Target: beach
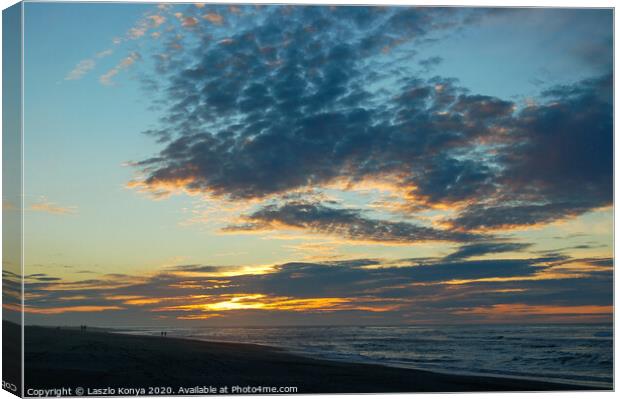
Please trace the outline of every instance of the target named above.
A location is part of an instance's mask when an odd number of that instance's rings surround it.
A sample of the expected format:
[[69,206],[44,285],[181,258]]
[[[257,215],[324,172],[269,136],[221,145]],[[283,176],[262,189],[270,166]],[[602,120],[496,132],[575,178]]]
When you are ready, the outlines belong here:
[[169,389],[166,394],[195,394],[216,393],[224,387],[231,390],[235,387],[277,387],[286,387],[287,393],[368,393],[391,392],[465,392],[488,391],[539,391],[584,389],[593,390],[597,388],[520,379],[457,375],[376,365],[320,360],[288,353],[278,348],[248,344],[209,342],[168,337],[127,335],[97,330],[79,331],[81,329],[36,327],[25,327],[25,379],[26,395],[28,389],[43,389],[81,387],[90,395],[123,394],[149,394],[139,390],[154,387]]

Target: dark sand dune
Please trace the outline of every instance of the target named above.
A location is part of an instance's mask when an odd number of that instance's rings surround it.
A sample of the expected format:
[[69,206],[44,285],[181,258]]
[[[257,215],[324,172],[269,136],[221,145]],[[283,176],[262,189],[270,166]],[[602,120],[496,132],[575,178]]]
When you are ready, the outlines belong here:
[[299,393],[316,393],[429,392],[500,391],[529,391],[595,389],[574,386],[516,379],[462,376],[380,366],[317,360],[290,354],[274,348],[245,344],[214,343],[174,338],[123,335],[105,332],[35,327],[27,327],[25,331],[26,388],[81,387],[171,387],[176,391],[180,387],[209,386],[296,386]]

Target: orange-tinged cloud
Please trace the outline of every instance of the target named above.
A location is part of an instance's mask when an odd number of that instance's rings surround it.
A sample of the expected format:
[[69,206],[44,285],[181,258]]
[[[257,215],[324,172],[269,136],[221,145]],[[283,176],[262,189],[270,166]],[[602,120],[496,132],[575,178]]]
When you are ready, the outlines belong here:
[[134,284],[146,281],[147,277],[123,276],[108,276],[108,278],[104,280],[91,280],[69,281],[56,282],[56,283],[40,287],[39,290],[44,291],[49,291],[53,292],[58,291],[71,291],[84,289],[102,291],[112,289],[117,289],[133,285]]
[[58,300],[63,301],[74,301],[87,300],[88,298],[87,296],[81,295],[73,295],[75,296],[71,296],[59,297]]
[[[414,283],[414,285],[436,285],[440,284],[451,285],[464,285],[474,283],[487,282],[513,282],[536,281],[549,280],[572,279],[578,279],[587,276],[589,272],[604,270],[611,270],[612,268],[589,266],[586,265],[575,268],[553,265],[550,263],[546,266],[553,266],[548,268],[544,268],[532,275],[504,277],[489,277],[473,279],[453,279],[439,282],[423,283]],[[546,265],[543,261],[538,264],[544,266]]]
[[22,310],[22,306],[19,304],[7,303],[3,303],[2,306],[2,308],[8,310],[17,312],[21,312]]
[[[303,312],[328,312],[342,310],[361,310],[373,312],[391,311],[396,309],[397,305],[378,304],[374,306],[366,304],[357,298],[326,297],[322,298],[298,298],[274,296],[270,296],[263,294],[230,294],[232,295],[209,296],[202,296],[198,302],[190,304],[175,305],[153,309],[154,312],[180,311],[185,312],[205,312],[209,318],[212,312],[223,312],[239,310],[269,310]],[[365,302],[374,302],[372,299]]]
[[204,320],[223,316],[220,314],[215,313],[212,313],[208,314],[201,314],[183,315],[176,317],[177,319],[182,320]]
[[202,18],[212,23],[217,25],[221,25],[223,23],[224,19],[220,14],[214,13],[208,13],[202,16]]
[[109,296],[104,299],[111,301],[120,301],[124,304],[129,305],[135,305],[139,306],[160,303],[167,300],[173,299],[175,298],[168,298],[162,297],[160,298],[131,295],[112,295],[114,296]]
[[125,308],[117,306],[76,306],[58,307],[42,308],[26,306],[24,308],[24,312],[35,314],[47,314],[49,315],[66,313],[73,312],[100,312],[110,310],[121,310]]
[[30,209],[34,211],[47,213],[57,215],[71,215],[77,213],[76,207],[67,207],[59,206],[50,202],[45,201],[33,204]]
[[152,15],[147,17],[151,22],[152,27],[155,28],[156,28],[163,24],[166,20],[167,19],[163,16],[159,15]]
[[560,273],[573,273],[571,274],[580,273],[578,274],[605,271],[612,271],[614,266],[599,265],[587,263],[588,258],[585,261],[581,259],[576,260],[570,260],[563,263],[559,265],[555,266],[553,270]]
[[[366,259],[356,261],[325,262],[320,269],[319,264],[293,263],[238,267],[202,265],[169,266],[151,274],[136,276],[117,274],[107,274],[98,279],[71,281],[61,280],[42,274],[31,277],[50,278],[48,283],[38,282],[30,293],[27,312],[42,314],[58,314],[76,312],[95,312],[131,309],[153,319],[162,316],[181,319],[196,320],[224,316],[241,320],[245,314],[259,312],[283,312],[309,314],[344,312],[365,312],[364,317],[393,317],[392,312],[421,312],[438,318],[463,316],[463,320],[474,319],[487,319],[491,322],[533,318],[549,321],[586,320],[600,320],[610,315],[613,308],[609,306],[570,306],[570,296],[565,295],[556,302],[545,305],[529,304],[530,294],[537,294],[538,285],[512,283],[548,279],[568,281],[557,286],[564,290],[580,280],[603,267],[609,273],[609,258],[568,259],[553,260],[549,258],[513,260],[531,265],[497,277],[475,277],[490,275],[485,273],[457,273],[458,279],[442,270],[443,263],[437,263],[438,278],[427,279],[424,273],[417,273],[416,265],[429,271],[434,262],[413,264],[411,259],[390,260]],[[303,284],[306,278],[309,289],[293,293],[289,290],[265,289],[280,284]],[[327,292],[321,282],[331,282],[331,276],[339,276],[341,271],[346,277],[339,286]],[[476,302],[477,307],[467,307],[471,297],[478,298],[489,297],[488,301]],[[20,306],[15,303],[4,308],[20,312]],[[522,304],[506,305],[507,298],[516,299]],[[399,267],[411,267],[411,273],[401,271]],[[87,303],[73,302],[88,299]]]
[[227,284],[231,281],[221,280],[223,281],[212,280],[200,281],[188,280],[175,283],[168,285],[172,288],[191,289],[197,289],[208,290],[234,287],[235,285]]
[[471,308],[455,311],[456,314],[464,314],[490,316],[492,317],[497,316],[503,317],[537,315],[574,315],[578,314],[586,316],[591,315],[609,315],[613,314],[613,306],[609,305],[602,306],[598,305],[571,306],[543,305],[511,304],[496,304],[490,306]]
[[194,26],[198,24],[198,20],[194,17],[185,17],[182,22],[182,26],[186,27],[190,27]]
[[139,299],[132,299],[124,301],[123,302],[124,304],[131,305],[143,306],[144,305],[156,304],[169,300],[169,298],[141,298]]
[[114,300],[121,301],[128,300],[144,298],[142,296],[134,295],[113,295],[111,296],[107,296],[106,299],[109,300]]
[[213,277],[217,278],[250,275],[260,275],[270,273],[275,271],[277,265],[271,264],[266,265],[242,266],[231,268],[222,268],[222,271],[207,271],[209,272],[190,270],[175,270],[170,272],[170,274],[180,277]]
[[113,83],[112,79],[117,75],[123,70],[130,68],[136,61],[140,60],[141,57],[139,53],[133,50],[128,56],[124,58],[113,68],[109,70],[104,74],[100,76],[99,80],[101,84],[109,86],[114,84]]
[[451,201],[430,201],[430,197],[418,194],[419,187],[413,182],[411,182],[406,173],[400,172],[385,173],[367,176],[362,179],[352,180],[345,177],[338,177],[325,185],[326,188],[365,195],[373,193],[380,193],[384,195],[384,200],[375,202],[370,204],[377,208],[384,208],[389,211],[397,213],[411,214],[424,208],[443,210],[455,212],[466,207],[471,204],[471,200]]
[[180,178],[162,181],[160,180],[147,183],[143,181],[134,180],[127,183],[126,188],[136,189],[142,193],[148,194],[155,199],[164,199],[179,191],[191,196],[203,194],[200,190],[194,190],[187,188],[195,181],[191,176],[186,178]]

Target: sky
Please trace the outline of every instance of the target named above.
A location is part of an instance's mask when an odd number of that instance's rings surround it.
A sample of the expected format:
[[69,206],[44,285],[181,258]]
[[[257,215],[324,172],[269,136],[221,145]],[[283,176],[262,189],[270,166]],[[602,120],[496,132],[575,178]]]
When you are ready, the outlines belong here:
[[[270,325],[609,322],[613,317],[613,176],[612,11],[608,9],[528,9],[215,5],[193,4],[116,4],[26,3],[24,22],[24,251],[26,324],[155,325]],[[20,210],[4,199],[3,211]]]

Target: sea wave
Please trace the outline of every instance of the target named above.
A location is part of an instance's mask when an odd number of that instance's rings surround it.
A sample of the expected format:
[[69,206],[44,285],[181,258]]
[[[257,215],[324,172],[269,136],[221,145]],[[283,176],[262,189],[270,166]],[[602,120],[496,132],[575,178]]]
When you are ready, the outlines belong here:
[[[609,325],[507,325],[503,326],[379,326],[327,327],[203,328],[168,328],[168,336],[189,337],[196,339],[215,341],[242,342],[276,346],[302,355],[341,361],[363,362],[444,372],[529,378],[594,385],[609,388],[613,385],[613,327]],[[160,330],[132,328],[128,332],[142,334],[159,334]]]

